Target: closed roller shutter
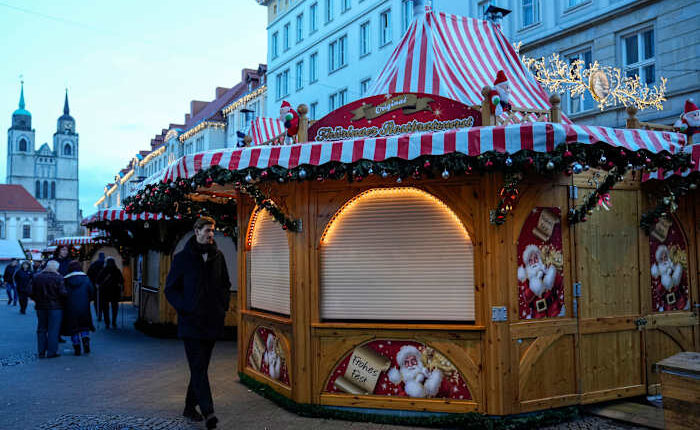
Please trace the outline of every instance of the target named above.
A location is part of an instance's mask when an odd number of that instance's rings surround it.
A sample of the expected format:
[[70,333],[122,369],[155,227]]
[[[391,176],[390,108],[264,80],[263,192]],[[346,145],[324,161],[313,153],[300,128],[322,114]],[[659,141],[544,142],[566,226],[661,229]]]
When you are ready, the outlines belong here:
[[274,221],[267,211],[261,210],[258,214],[253,227],[253,234],[250,253],[250,308],[269,311],[285,315],[290,315],[289,251],[287,234],[282,228],[280,224]]
[[442,202],[426,192],[413,188],[371,189],[348,203],[330,223],[322,239],[321,286],[321,315],[323,319],[340,320],[463,321],[475,320],[473,260],[473,246],[466,230],[454,213]]
[[149,250],[147,254],[146,263],[146,274],[145,287],[150,288],[154,290],[159,290],[161,286],[160,285],[160,253],[156,251]]

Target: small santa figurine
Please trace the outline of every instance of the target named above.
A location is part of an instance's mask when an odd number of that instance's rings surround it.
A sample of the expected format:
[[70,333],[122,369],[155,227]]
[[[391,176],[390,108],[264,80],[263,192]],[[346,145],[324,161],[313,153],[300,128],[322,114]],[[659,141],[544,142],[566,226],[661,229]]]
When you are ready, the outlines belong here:
[[556,291],[552,291],[557,281],[557,271],[554,265],[546,266],[542,260],[542,254],[540,248],[533,244],[526,246],[523,252],[523,266],[518,267],[518,279],[521,283],[525,283],[524,299],[526,304],[531,308],[531,314],[546,316],[556,316],[557,309],[549,309],[553,303],[557,302]]
[[426,369],[421,359],[423,354],[415,347],[411,345],[404,345],[399,350],[396,356],[396,361],[399,368],[394,367],[390,369],[387,376],[392,384],[398,385],[403,381],[406,395],[416,398],[434,397],[439,392],[443,377],[442,372],[438,369],[431,370]]
[[294,143],[294,138],[297,134],[299,129],[299,116],[297,112],[291,107],[290,103],[285,100],[282,103],[280,110],[280,118],[284,123],[286,130],[285,139],[284,144],[290,144]]
[[512,107],[510,103],[510,88],[508,80],[503,70],[499,70],[497,73],[496,80],[494,81],[493,88],[489,94],[491,107],[491,112],[497,116],[501,115],[503,112],[510,111]]
[[268,370],[268,374],[271,378],[276,380],[280,378],[282,360],[275,350],[276,342],[275,336],[269,333],[266,342],[266,348],[265,352],[263,356],[263,361],[266,366]]
[[693,138],[693,143],[698,143],[700,138],[700,110],[696,104],[695,104],[691,98],[685,101],[684,112],[680,117],[680,118],[674,125],[682,130],[680,131]]
[[655,255],[656,261],[651,267],[651,276],[656,282],[654,289],[657,296],[661,298],[665,304],[659,306],[659,311],[677,309],[684,309],[688,303],[685,296],[681,291],[680,285],[683,277],[683,266],[679,263],[674,264],[670,257],[669,251],[667,245],[659,245],[656,250]]

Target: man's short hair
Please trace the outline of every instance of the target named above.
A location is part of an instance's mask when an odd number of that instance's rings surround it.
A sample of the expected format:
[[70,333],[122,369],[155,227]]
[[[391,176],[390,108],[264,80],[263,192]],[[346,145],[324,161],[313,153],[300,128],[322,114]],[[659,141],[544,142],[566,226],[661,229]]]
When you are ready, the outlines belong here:
[[210,217],[206,216],[202,216],[195,221],[194,225],[194,229],[200,230],[201,229],[205,226],[210,225],[213,227],[216,223],[214,219]]
[[60,265],[56,260],[49,260],[46,265],[46,270],[49,271],[54,272],[58,272]]

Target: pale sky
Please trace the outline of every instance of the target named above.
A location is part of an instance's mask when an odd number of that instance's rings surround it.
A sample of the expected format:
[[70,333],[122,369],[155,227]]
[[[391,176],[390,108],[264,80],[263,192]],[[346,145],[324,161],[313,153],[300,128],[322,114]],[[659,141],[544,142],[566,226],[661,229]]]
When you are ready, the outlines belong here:
[[[182,123],[192,99],[212,101],[216,86],[230,87],[241,81],[241,68],[255,68],[266,61],[266,8],[251,0],[122,0],[116,1],[60,0],[0,0],[0,129],[7,130],[11,125],[11,114],[18,106],[21,74],[25,82],[26,109],[32,113],[32,126],[36,131],[36,150],[45,141],[52,145],[57,119],[62,113],[65,88],[69,91],[70,114],[75,118],[79,141],[80,206],[85,216],[95,212],[94,202],[102,195],[104,186],[139,150],[150,149],[150,139],[171,123]],[[7,139],[6,134],[0,140],[0,184],[6,181]]]

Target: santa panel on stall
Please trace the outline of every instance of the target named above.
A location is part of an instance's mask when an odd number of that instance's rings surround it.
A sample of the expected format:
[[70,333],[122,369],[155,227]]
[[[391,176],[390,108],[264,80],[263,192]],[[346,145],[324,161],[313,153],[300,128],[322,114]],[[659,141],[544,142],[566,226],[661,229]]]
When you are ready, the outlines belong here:
[[649,236],[650,246],[650,256],[652,308],[653,312],[661,312],[675,310],[690,310],[688,271],[688,258],[686,241],[679,224],[675,219],[662,218],[654,227]]
[[122,256],[116,248],[109,246],[104,246],[97,249],[91,259],[90,264],[98,260],[101,254],[103,254],[105,259],[109,257],[112,257],[120,271],[123,269],[123,265]]
[[288,368],[288,360],[286,351],[281,338],[274,330],[268,327],[258,326],[251,337],[248,347],[246,366],[262,374],[267,378],[274,380],[285,386],[290,387],[290,380]]
[[[231,238],[218,231],[215,231],[214,237],[217,247],[224,255],[231,284],[231,291],[237,291],[238,287],[237,283],[238,281],[237,267],[238,263],[236,248],[235,244]],[[173,256],[183,250],[186,243],[194,234],[194,232],[187,232],[178,242],[173,253]]]

